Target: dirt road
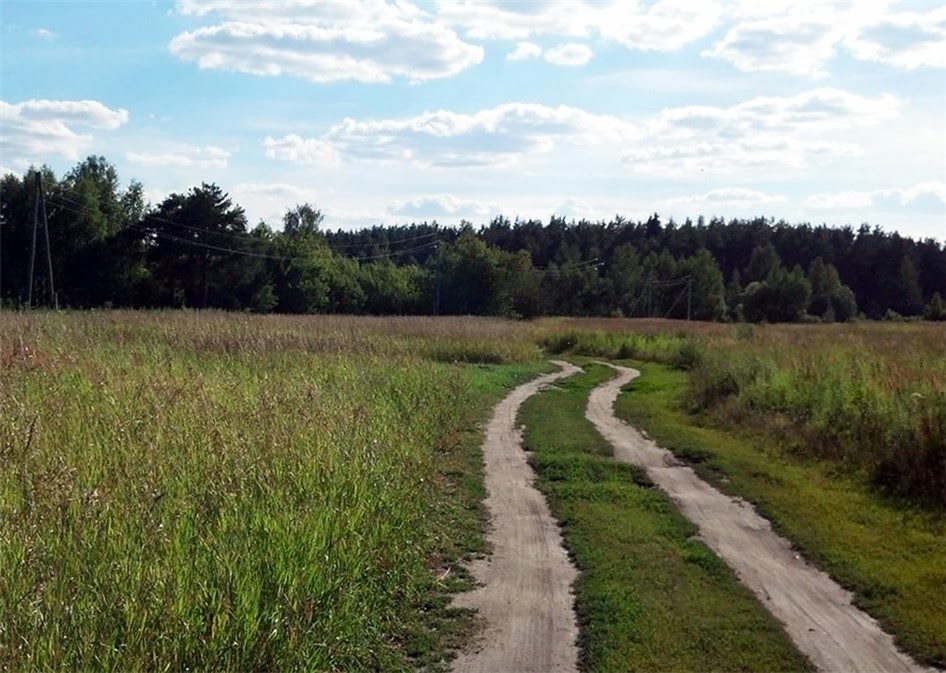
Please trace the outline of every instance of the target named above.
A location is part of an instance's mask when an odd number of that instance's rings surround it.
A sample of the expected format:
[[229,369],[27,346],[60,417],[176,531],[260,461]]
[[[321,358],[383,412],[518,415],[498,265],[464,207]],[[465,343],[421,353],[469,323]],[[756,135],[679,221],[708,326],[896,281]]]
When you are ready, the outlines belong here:
[[563,673],[577,671],[577,630],[571,586],[577,575],[564,550],[557,522],[552,518],[545,499],[533,486],[534,475],[521,447],[515,416],[521,404],[544,385],[579,372],[579,368],[565,362],[554,362],[563,369],[518,387],[496,407],[484,441],[485,481],[488,494],[485,503],[490,515],[491,528],[488,538],[493,550],[489,559],[477,562],[470,568],[481,586],[475,590],[457,597],[454,604],[476,609],[486,623],[484,632],[470,650],[461,654],[452,666],[455,673]]
[[884,632],[875,620],[852,605],[850,593],[843,589],[826,574],[809,564],[794,551],[789,541],[775,533],[767,520],[758,515],[749,504],[721,493],[701,480],[695,472],[613,415],[613,406],[621,388],[639,375],[637,370],[611,365],[620,373],[617,377],[595,389],[590,396],[586,416],[614,447],[616,459],[645,467],[651,479],[671,497],[685,516],[698,525],[700,538],[733,568],[741,580],[785,627],[795,644],[821,671],[894,673],[933,670],[922,668],[895,648],[892,637]]

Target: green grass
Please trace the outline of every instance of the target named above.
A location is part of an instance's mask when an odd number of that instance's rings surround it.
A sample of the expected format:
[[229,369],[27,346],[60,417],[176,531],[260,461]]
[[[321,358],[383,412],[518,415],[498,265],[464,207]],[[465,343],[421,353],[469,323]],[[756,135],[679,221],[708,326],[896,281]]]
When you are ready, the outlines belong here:
[[259,317],[195,312],[0,314],[0,670],[407,670],[438,667],[444,649],[462,635],[464,623],[446,604],[456,562],[462,554],[481,548],[477,426],[506,388],[540,370],[529,334],[517,325],[501,321]]
[[613,375],[613,370],[597,365],[586,365],[587,373],[572,377],[524,403],[519,419],[525,426],[524,439],[542,491],[548,496],[553,514],[562,523],[565,542],[581,573],[576,586],[576,601],[580,624],[581,667],[586,671],[786,671],[811,669],[806,659],[795,649],[780,626],[726,566],[705,545],[693,538],[697,529],[680,515],[669,499],[649,482],[641,469],[612,460],[610,448],[583,416],[589,390]]
[[691,385],[693,402],[731,424],[766,429],[774,438],[791,442],[799,453],[831,461],[848,474],[868,480],[878,492],[946,513],[946,361],[942,327],[928,324],[893,325],[859,324],[851,326],[789,327],[737,330],[736,340],[709,342],[694,363]]
[[927,663],[946,666],[946,601],[942,600],[946,583],[946,526],[941,515],[878,496],[866,479],[842,468],[835,461],[815,460],[789,443],[780,443],[762,429],[735,431],[725,418],[692,415],[686,412],[692,402],[686,373],[655,364],[638,365],[643,375],[631,384],[615,405],[618,416],[647,431],[656,441],[690,462],[701,476],[722,489],[749,500],[810,558],[856,594],[856,603],[879,620],[905,650]]
[[946,366],[942,325],[930,323],[891,324],[869,323],[818,325],[728,325],[664,320],[572,319],[541,321],[536,328],[536,339],[550,350],[615,359],[631,358],[668,364],[691,371],[690,387],[693,403],[731,426],[756,428],[780,442],[791,443],[797,452],[832,462],[837,471],[869,482],[878,493],[902,499],[907,507],[918,505],[943,515],[946,511]]

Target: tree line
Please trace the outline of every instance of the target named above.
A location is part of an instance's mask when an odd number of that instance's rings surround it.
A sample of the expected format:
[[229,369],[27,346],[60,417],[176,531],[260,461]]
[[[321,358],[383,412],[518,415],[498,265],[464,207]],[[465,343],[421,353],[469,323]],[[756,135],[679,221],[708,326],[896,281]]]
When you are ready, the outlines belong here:
[[[608,222],[515,220],[499,217],[478,228],[468,222],[449,228],[436,222],[346,231],[323,231],[321,211],[307,203],[286,211],[278,228],[262,221],[251,229],[243,209],[215,184],[202,184],[153,204],[146,203],[143,186],[134,180],[122,188],[116,169],[104,157],[91,156],[59,178],[48,168],[7,175],[0,182],[0,301],[7,307],[55,303],[64,307],[186,307],[290,313],[469,314],[532,317],[545,315],[654,316],[707,320],[788,321],[846,321],[857,317],[946,319],[946,251],[936,239],[915,240],[869,226],[834,228],[765,219],[662,222],[657,214],[636,223],[617,216]],[[37,173],[43,183],[45,214],[37,208]],[[43,214],[49,224],[34,238],[34,218]],[[53,272],[54,286],[50,286],[47,265]]]

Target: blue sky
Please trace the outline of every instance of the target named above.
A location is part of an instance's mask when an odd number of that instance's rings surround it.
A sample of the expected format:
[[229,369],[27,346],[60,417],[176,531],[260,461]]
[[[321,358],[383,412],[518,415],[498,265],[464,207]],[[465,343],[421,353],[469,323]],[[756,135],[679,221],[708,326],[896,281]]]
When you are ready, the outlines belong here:
[[203,182],[216,182],[246,209],[250,221],[277,225],[284,210],[307,200],[326,213],[325,227],[346,228],[427,220],[485,223],[494,216],[639,219],[657,211],[663,218],[764,216],[836,226],[868,223],[916,237],[946,238],[946,4],[931,2],[712,1],[708,0],[505,2],[458,0],[407,2],[198,0],[105,2],[0,0],[0,170],[17,172],[46,162],[60,174],[89,154],[102,154],[116,165],[123,180],[140,179],[153,202]]

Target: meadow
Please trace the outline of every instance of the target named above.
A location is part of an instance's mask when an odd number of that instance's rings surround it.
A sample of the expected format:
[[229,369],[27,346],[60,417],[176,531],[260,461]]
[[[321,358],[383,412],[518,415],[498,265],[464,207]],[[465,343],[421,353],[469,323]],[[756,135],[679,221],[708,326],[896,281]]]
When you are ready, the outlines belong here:
[[[449,593],[463,586],[462,556],[483,550],[480,425],[506,390],[546,368],[548,352],[647,362],[616,411],[644,428],[719,485],[752,501],[815,560],[831,570],[912,652],[927,662],[946,663],[946,608],[920,598],[946,582],[943,491],[946,370],[942,326],[924,324],[754,326],[654,320],[547,319],[529,323],[480,318],[287,317],[183,311],[145,312],[0,313],[0,670],[406,670],[443,668],[447,650],[465,637],[470,617],[449,609]],[[588,439],[595,456],[564,456],[578,467],[590,460],[605,486],[577,483],[574,496],[606,486],[620,505],[661,500],[625,468],[604,466],[605,449]],[[726,578],[729,571],[688,541],[688,527],[664,511],[685,576]],[[633,539],[600,531],[582,542],[586,555],[618,559]],[[566,388],[566,399],[535,403],[576,407],[598,373]],[[558,452],[554,430],[530,429],[535,446]],[[555,457],[536,452],[550,494],[554,492]],[[591,515],[612,505],[561,501],[596,526]],[[729,603],[727,591],[743,591],[724,578],[707,606]],[[639,656],[600,645],[597,661]],[[598,590],[626,596],[613,577],[602,578]],[[660,656],[662,635],[654,631],[647,656]],[[597,605],[621,612],[627,608],[601,594]],[[735,669],[744,643],[733,640]],[[585,645],[604,642],[587,632]]]
[[480,524],[458,503],[468,474],[454,474],[456,447],[512,382],[535,374],[540,353],[520,325],[485,319],[442,320],[254,317],[216,313],[3,313],[0,322],[0,670],[411,670],[423,657],[437,659],[438,635],[427,614],[445,588],[436,581],[463,550],[461,537]]

